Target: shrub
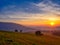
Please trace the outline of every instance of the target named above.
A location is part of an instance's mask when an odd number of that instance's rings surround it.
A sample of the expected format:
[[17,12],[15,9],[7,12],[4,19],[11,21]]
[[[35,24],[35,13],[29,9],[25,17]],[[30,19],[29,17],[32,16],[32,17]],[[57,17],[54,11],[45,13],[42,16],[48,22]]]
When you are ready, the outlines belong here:
[[19,31],[22,32],[22,30]]
[[18,32],[17,28],[16,30],[15,28],[15,32]]
[[37,31],[34,33],[38,36],[44,35],[40,32],[42,31]]

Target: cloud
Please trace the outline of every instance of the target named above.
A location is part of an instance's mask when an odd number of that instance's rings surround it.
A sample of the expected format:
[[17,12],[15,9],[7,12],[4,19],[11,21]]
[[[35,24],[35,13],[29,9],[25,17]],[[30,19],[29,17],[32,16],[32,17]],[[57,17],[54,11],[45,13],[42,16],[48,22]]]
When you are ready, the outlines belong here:
[[[22,18],[34,16],[34,15],[39,13],[43,13],[45,12],[40,9],[39,8],[39,7],[34,4],[38,4],[38,1],[36,0],[35,1],[33,0],[35,2],[32,2],[32,0],[27,1],[29,0],[25,1],[19,0],[23,2],[18,3],[20,2],[16,3],[18,2],[15,2],[11,4],[11,0],[9,5],[4,5],[1,10],[0,13],[0,18],[19,18],[24,17]],[[7,2],[5,1],[6,4],[8,2],[9,4],[8,0]],[[12,0],[12,2],[13,2],[13,1]],[[29,3],[29,1],[30,1],[30,2]],[[14,3],[15,3],[15,4],[14,5]]]
[[51,0],[44,0],[44,1],[38,4],[35,4],[39,7],[41,7],[39,8],[47,13],[58,14],[60,14],[60,5],[54,3],[53,4]]
[[[19,20],[30,20],[34,19],[32,20],[38,19],[36,20],[41,19],[46,19],[47,16],[49,18],[51,16],[57,17],[56,16],[58,17],[60,14],[60,5],[56,4],[58,3],[53,3],[53,1],[51,0],[37,0],[39,1],[35,0],[36,1],[32,0],[34,1],[30,0],[27,0],[23,1],[25,0],[15,1],[17,0],[13,1],[15,0],[7,2],[5,1],[7,4],[8,5],[3,6],[3,7],[0,12],[0,18],[3,19],[3,18],[6,19],[14,19],[12,20],[16,19],[15,20],[21,19]],[[8,4],[9,2],[11,4]],[[42,16],[42,17],[41,18],[41,16]]]
[[[39,0],[9,0],[10,1],[6,0],[2,2],[5,5],[3,7],[1,6],[2,7],[2,13],[4,13],[5,11],[12,11],[15,12],[16,11],[26,12],[26,13],[40,13],[40,12],[43,12],[42,10],[39,10],[39,7],[35,5],[37,3],[39,3]],[[35,3],[35,4],[34,3]]]

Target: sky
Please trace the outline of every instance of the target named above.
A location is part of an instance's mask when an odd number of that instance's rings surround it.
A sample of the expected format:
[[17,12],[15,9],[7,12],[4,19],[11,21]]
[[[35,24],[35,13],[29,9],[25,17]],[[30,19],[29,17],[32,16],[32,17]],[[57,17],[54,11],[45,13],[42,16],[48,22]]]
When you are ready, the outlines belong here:
[[24,25],[28,26],[32,26],[32,25],[36,26],[40,25],[38,26],[43,25],[60,25],[60,0],[0,0],[0,22],[12,22]]

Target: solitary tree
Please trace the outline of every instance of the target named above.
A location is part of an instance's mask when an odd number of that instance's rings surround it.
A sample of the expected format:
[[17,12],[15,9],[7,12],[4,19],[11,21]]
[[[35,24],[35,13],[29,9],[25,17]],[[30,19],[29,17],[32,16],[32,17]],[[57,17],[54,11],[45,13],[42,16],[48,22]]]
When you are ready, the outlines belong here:
[[34,33],[38,36],[41,36],[42,35],[41,31],[37,31]]

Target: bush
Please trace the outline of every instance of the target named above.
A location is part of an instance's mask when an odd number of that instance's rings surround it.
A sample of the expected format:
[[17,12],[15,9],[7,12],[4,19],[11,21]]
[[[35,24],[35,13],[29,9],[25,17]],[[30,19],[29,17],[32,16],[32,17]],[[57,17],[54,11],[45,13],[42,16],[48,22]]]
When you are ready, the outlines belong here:
[[22,32],[22,30],[19,31]]
[[44,35],[39,31],[36,31],[35,34],[38,36]]
[[15,32],[18,32],[17,28],[16,30],[15,28]]

